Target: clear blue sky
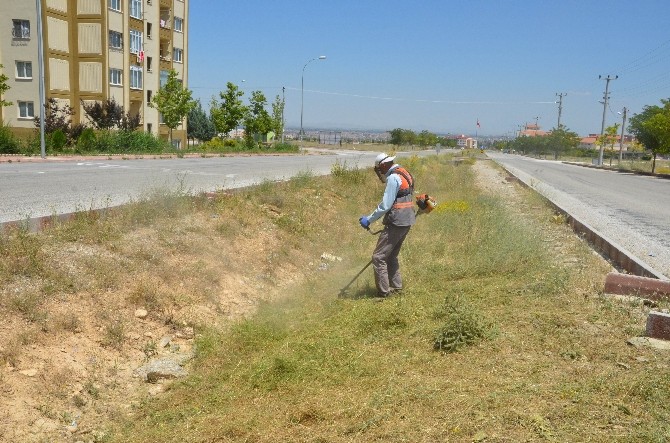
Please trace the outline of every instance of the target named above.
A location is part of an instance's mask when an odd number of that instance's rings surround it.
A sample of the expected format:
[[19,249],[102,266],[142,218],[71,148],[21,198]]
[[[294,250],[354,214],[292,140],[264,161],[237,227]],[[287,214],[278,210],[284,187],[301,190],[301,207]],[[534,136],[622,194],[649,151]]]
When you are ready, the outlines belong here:
[[621,123],[622,117],[616,113],[626,107],[630,110],[629,116],[670,96],[670,0],[504,0],[428,0],[418,1],[376,0],[262,0],[220,1],[191,0],[189,35],[189,87],[207,110],[212,96],[225,89],[226,81],[236,83],[245,93],[245,103],[253,90],[261,90],[270,102],[286,88],[286,127],[300,127],[301,77],[305,63],[323,54],[328,58],[309,62],[304,72],[304,127],[389,130],[397,127],[419,131],[489,135],[512,134],[521,125],[537,121],[544,130],[556,127],[558,115],[557,93],[565,93],[561,123],[581,135],[600,132],[605,84],[598,76],[620,76],[610,83],[610,103],[605,124]]

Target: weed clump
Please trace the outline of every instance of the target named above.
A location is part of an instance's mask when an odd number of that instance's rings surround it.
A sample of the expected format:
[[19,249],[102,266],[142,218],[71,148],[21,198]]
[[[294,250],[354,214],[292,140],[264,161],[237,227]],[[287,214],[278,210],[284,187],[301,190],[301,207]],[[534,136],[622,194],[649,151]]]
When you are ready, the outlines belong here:
[[447,300],[444,312],[441,316],[446,317],[444,325],[437,331],[433,346],[434,350],[450,353],[455,352],[466,346],[472,345],[480,341],[492,338],[494,334],[494,329],[493,325],[482,319],[481,315],[474,310],[475,309],[466,303],[451,300]]

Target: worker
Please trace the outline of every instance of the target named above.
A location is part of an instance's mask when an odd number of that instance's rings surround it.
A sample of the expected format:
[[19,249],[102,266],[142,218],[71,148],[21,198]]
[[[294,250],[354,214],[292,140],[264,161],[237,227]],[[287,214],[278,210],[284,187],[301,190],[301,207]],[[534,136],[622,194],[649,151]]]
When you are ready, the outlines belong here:
[[374,169],[381,181],[386,183],[383,198],[377,207],[370,215],[359,217],[359,223],[363,228],[368,229],[371,223],[383,217],[382,221],[384,228],[380,234],[372,256],[372,260],[378,297],[386,297],[401,290],[403,286],[399,266],[398,256],[402,245],[416,219],[413,205],[414,180],[411,174],[399,165],[394,163],[395,156],[391,156],[381,153],[376,157]]

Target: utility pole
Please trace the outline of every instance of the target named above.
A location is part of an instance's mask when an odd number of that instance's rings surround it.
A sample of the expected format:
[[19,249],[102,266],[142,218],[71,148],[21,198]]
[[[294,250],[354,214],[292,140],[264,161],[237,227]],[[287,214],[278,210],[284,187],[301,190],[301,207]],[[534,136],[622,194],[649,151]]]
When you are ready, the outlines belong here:
[[624,140],[625,128],[626,121],[627,115],[627,109],[625,106],[623,109],[623,122],[621,132],[620,143],[619,160],[619,164],[621,164],[622,160],[622,152]]
[[37,18],[37,32],[38,68],[38,73],[39,77],[38,82],[39,91],[40,125],[40,136],[41,158],[46,158],[45,127],[45,105],[46,101],[45,94],[45,72],[44,61],[43,40],[42,17],[42,9],[41,0],[36,0]]
[[[604,138],[605,124],[605,120],[608,100],[609,98],[609,82],[618,78],[618,74],[613,77],[607,75],[604,79],[606,82],[606,86],[603,101],[603,112],[601,129],[601,144],[599,154],[599,159],[598,166],[602,166],[603,162],[604,143],[602,141]],[[604,78],[599,74],[599,80]]]
[[559,97],[558,118],[557,129],[560,129],[561,125],[562,107],[562,100],[564,96],[567,96],[567,93],[555,93],[557,94],[555,95]]
[[282,121],[282,125],[281,144],[283,145],[285,141],[284,137],[285,129],[284,127],[285,123],[284,118],[285,98],[285,87],[282,87],[282,117],[281,115]]

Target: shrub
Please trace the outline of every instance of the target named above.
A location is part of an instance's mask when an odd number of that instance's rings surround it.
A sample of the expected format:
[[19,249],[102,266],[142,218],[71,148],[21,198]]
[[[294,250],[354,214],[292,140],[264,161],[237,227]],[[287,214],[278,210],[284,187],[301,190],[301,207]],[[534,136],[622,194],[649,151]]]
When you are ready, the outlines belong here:
[[80,153],[83,152],[90,152],[95,150],[97,141],[95,133],[92,128],[85,128],[81,134],[78,138],[76,147],[76,151]]
[[335,179],[339,181],[343,181],[347,183],[356,184],[360,184],[364,182],[366,178],[366,171],[357,167],[348,167],[346,160],[342,163],[338,160],[331,166],[331,174]]
[[50,137],[50,146],[53,151],[58,152],[62,152],[63,148],[67,145],[67,137],[62,129],[58,129],[52,133]]
[[96,150],[100,152],[109,153],[141,153],[160,152],[168,147],[166,142],[158,139],[152,134],[144,132],[134,131],[103,131],[97,136]]
[[461,348],[491,337],[493,328],[492,325],[485,323],[474,309],[466,303],[459,302],[459,299],[455,300],[447,299],[445,313],[446,321],[443,327],[437,332],[434,344],[434,349],[447,353],[455,352]]
[[13,134],[8,126],[6,126],[0,122],[0,154],[16,154],[20,153],[21,149],[20,144],[18,140]]

